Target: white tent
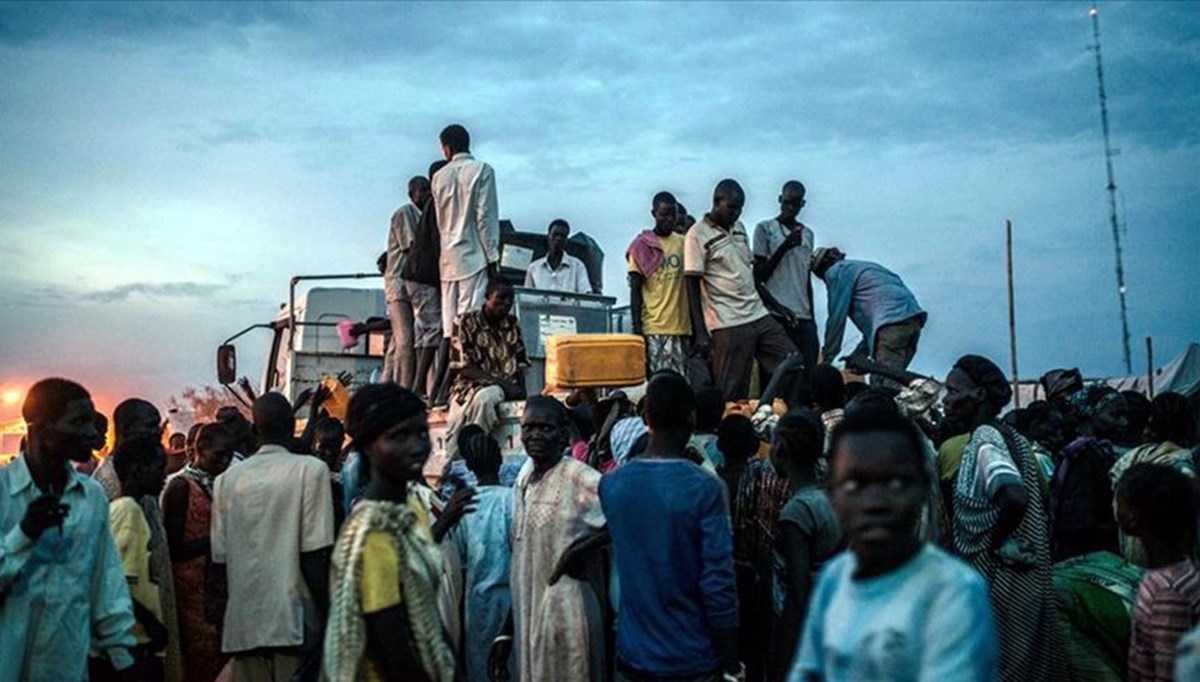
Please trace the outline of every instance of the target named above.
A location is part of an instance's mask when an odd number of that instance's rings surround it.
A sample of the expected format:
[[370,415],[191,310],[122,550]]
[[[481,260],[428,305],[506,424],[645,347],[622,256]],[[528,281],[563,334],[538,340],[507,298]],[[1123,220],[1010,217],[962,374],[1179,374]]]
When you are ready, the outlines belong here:
[[[1165,392],[1174,392],[1189,396],[1200,392],[1200,343],[1193,342],[1178,356],[1155,372],[1153,390],[1155,396]],[[1122,391],[1133,390],[1149,396],[1147,376],[1141,375],[1100,379],[1096,378],[1084,378],[1087,384],[1102,382]],[[1025,406],[1036,400],[1045,400],[1045,394],[1037,380],[1023,380],[1016,388],[1020,398],[1020,405]]]
[[[1170,362],[1156,371],[1153,380],[1153,396],[1166,392],[1174,392],[1189,396],[1200,392],[1200,343],[1192,342],[1185,351]],[[1119,390],[1134,390],[1148,395],[1148,377],[1142,375],[1108,379],[1105,383]]]

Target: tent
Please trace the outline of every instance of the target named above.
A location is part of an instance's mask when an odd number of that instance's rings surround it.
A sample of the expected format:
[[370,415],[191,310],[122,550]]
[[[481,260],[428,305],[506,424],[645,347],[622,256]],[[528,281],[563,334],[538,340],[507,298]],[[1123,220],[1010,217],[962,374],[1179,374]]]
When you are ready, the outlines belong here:
[[[1170,362],[1156,371],[1153,378],[1153,396],[1166,392],[1174,392],[1189,396],[1200,392],[1200,343],[1192,342],[1185,351]],[[1143,375],[1108,379],[1106,383],[1120,391],[1133,390],[1149,395],[1148,389],[1149,385],[1148,377]]]
[[[1189,397],[1200,392],[1200,343],[1193,342],[1178,356],[1155,372],[1153,387],[1153,394],[1157,396],[1165,392],[1176,392]],[[1149,382],[1145,375],[1108,378],[1085,378],[1085,384],[1102,382],[1120,391],[1133,390],[1149,396],[1148,388]],[[1016,388],[1020,398],[1020,405],[1024,406],[1036,400],[1045,399],[1045,394],[1037,380],[1023,380]]]

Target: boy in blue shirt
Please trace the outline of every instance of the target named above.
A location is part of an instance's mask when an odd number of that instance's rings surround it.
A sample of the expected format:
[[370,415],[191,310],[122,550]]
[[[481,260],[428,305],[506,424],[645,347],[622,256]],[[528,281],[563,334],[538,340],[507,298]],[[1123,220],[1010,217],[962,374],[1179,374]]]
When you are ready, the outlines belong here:
[[851,413],[833,432],[831,447],[831,502],[849,541],[850,551],[838,555],[822,570],[813,594],[799,653],[788,678],[792,682],[824,681],[919,680],[991,681],[998,678],[997,636],[984,580],[965,563],[918,539],[914,529],[933,480],[923,464],[920,436],[913,424],[894,411]]
[[614,560],[620,583],[617,634],[617,682],[636,682],[677,678],[703,680],[739,679],[741,669],[736,652],[737,595],[733,561],[732,534],[723,485],[720,479],[684,457],[684,450],[695,424],[695,394],[685,378],[671,370],[657,373],[648,384],[643,411],[650,438],[645,452],[600,480],[599,494],[612,542]]

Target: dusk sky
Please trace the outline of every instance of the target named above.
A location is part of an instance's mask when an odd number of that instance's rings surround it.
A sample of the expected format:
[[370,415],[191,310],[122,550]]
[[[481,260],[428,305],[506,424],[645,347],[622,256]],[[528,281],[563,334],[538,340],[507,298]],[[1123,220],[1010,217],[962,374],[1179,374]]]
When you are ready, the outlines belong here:
[[[77,378],[108,403],[135,394],[160,402],[189,385],[215,384],[214,348],[235,330],[273,317],[294,273],[369,271],[385,245],[389,214],[403,202],[403,183],[440,155],[436,135],[446,123],[461,122],[472,131],[474,154],[495,168],[501,213],[523,230],[540,231],[556,216],[598,239],[606,253],[605,291],[627,302],[622,253],[633,234],[649,226],[650,197],[666,188],[701,216],[718,179],[736,177],[747,190],[746,227],[774,215],[781,182],[798,178],[810,188],[804,219],[820,244],[884,264],[902,275],[931,315],[913,368],[941,378],[959,354],[982,353],[1008,368],[1003,220],[1014,220],[1020,362],[1026,378],[1057,366],[1079,366],[1088,377],[1122,374],[1120,333],[1088,3],[609,4],[554,4],[0,4],[0,390],[16,390],[47,374]],[[1153,336],[1160,364],[1200,338],[1200,3],[1101,3],[1100,17],[1124,239],[1135,372],[1144,371],[1144,337]],[[263,353],[239,347],[242,371],[258,381]],[[824,323],[824,287],[817,283],[818,324]]]

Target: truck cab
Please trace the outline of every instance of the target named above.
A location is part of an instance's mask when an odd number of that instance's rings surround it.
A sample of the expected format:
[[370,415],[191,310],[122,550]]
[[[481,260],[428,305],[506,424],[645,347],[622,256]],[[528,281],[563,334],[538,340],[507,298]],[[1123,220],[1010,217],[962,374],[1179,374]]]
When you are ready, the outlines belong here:
[[[379,279],[377,274],[294,276],[288,304],[280,308],[273,321],[251,325],[228,338],[217,350],[218,380],[226,387],[235,383],[238,377],[237,346],[251,341],[268,346],[258,391],[280,393],[293,402],[306,388],[314,388],[324,379],[346,372],[352,375],[354,387],[377,381],[382,374],[388,337],[384,332],[369,333],[354,347],[343,350],[336,326],[344,320],[360,321],[387,315],[382,286],[363,288],[323,285],[324,281]],[[627,309],[614,308],[614,298],[589,294],[573,294],[515,287],[513,314],[517,316],[532,365],[526,375],[527,394],[541,393],[545,385],[545,338],[555,334],[598,334],[621,330]],[[524,454],[519,438],[519,420],[524,401],[512,401],[499,406],[501,422],[493,434],[506,458]],[[433,450],[424,470],[431,481],[440,477],[446,458],[446,409],[432,409],[428,417]],[[323,283],[304,290],[301,285],[308,282]]]

